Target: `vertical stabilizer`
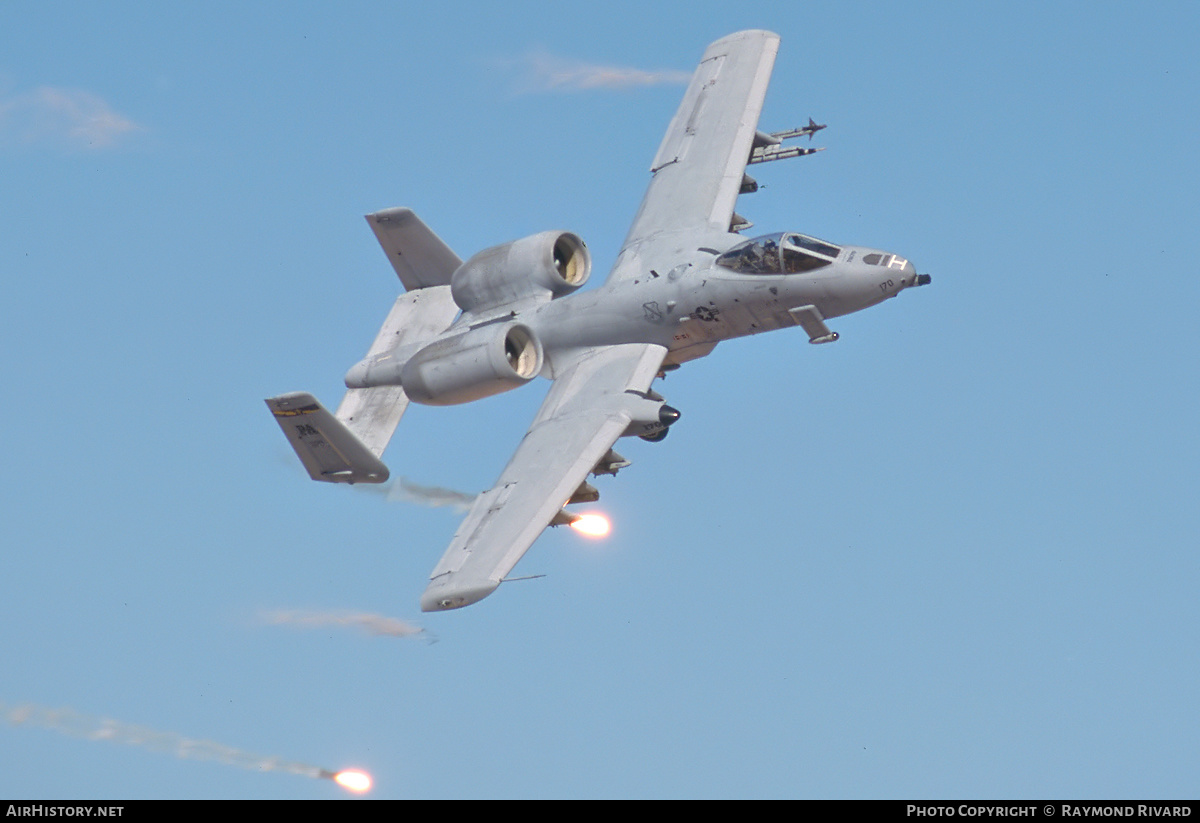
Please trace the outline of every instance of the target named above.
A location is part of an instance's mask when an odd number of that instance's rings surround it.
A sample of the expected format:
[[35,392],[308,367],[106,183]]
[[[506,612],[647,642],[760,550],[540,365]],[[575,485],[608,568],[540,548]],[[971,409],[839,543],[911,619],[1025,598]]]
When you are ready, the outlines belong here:
[[[323,482],[382,483],[388,479],[388,471],[380,459],[410,401],[400,385],[348,389],[334,415],[309,393],[292,393],[270,398],[265,402],[312,478]],[[367,354],[367,360],[406,356],[404,352],[441,334],[453,323],[459,311],[451,295],[450,278],[462,261],[409,209],[389,209],[366,217],[408,291],[396,299]]]

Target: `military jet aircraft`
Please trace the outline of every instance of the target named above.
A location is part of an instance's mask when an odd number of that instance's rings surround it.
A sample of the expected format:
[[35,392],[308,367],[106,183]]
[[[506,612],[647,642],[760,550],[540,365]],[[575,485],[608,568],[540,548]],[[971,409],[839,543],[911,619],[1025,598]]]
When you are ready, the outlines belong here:
[[588,475],[613,474],[630,463],[612,448],[621,436],[660,441],[680,415],[650,387],[657,376],[707,354],[723,340],[799,325],[814,344],[838,340],[826,320],[864,309],[930,280],[903,257],[881,250],[827,242],[801,233],[780,232],[747,238],[737,233],[752,225],[734,211],[738,195],[758,188],[746,166],[818,151],[782,144],[788,138],[813,134],[825,126],[816,124],[769,135],[756,129],[780,39],[767,31],[743,31],[715,41],[705,52],[653,161],[651,182],[607,281],[600,288],[575,294],[591,274],[591,257],[581,237],[567,231],[548,231],[479,252],[464,263],[409,209],[395,207],[366,216],[404,287],[367,355],[344,376],[348,390],[334,415],[308,393],[284,394],[265,401],[313,479],[338,483],[382,483],[390,476],[380,459],[409,401],[435,405],[460,404],[516,388],[541,375],[554,381],[530,428],[494,485],[477,497],[432,575],[420,604],[425,612],[455,609],[475,603],[496,590],[545,528],[578,518],[563,507],[598,497]]

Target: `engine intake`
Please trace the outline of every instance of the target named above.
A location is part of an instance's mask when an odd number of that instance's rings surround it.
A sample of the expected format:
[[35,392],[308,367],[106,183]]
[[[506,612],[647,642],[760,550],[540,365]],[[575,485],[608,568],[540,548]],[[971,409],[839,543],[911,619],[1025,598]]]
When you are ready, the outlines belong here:
[[416,353],[405,365],[400,374],[400,382],[407,396],[413,401],[430,405],[451,405],[464,403],[510,390],[528,382],[542,370],[543,352],[540,342],[529,327],[518,323],[483,326],[430,344]]
[[459,267],[451,277],[451,291],[454,301],[463,311],[476,312],[500,307],[529,298],[552,299],[575,291],[587,281],[591,270],[590,255],[584,242],[575,234],[559,231],[548,231],[479,252]]

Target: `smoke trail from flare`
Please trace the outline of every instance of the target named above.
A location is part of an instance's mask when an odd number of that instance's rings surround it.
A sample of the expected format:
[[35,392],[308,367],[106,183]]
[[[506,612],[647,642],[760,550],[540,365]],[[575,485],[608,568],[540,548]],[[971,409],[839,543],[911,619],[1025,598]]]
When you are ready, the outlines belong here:
[[[359,484],[356,488],[382,494],[390,501],[409,502],[431,507],[442,507],[449,506],[460,512],[465,512],[470,509],[477,496],[451,489],[433,486],[423,486],[412,482],[401,476],[389,483],[379,486]],[[611,523],[604,515],[593,512],[580,515],[571,515],[572,519],[565,521],[557,520],[550,525],[560,525],[567,521],[577,531],[592,537],[605,537],[611,529]]]
[[467,512],[477,496],[456,490],[433,486],[424,486],[410,481],[403,477],[399,477],[390,483],[382,485],[358,484],[354,488],[371,492],[381,493],[390,501],[407,502],[430,507],[451,507],[460,512]]
[[335,772],[312,765],[284,760],[278,757],[257,755],[212,741],[188,738],[174,732],[163,732],[106,718],[87,716],[68,708],[49,708],[27,703],[9,707],[0,701],[0,715],[13,726],[30,725],[89,740],[121,743],[173,755],[182,759],[214,761],[244,769],[265,772],[272,771],[293,774],[316,779],[336,779],[341,772]]
[[373,635],[398,637],[424,635],[432,641],[431,637],[423,628],[410,624],[398,619],[375,614],[346,612],[329,612],[296,610],[288,611],[281,611],[266,612],[262,617],[265,622],[272,625],[290,625],[311,628],[317,628],[327,626],[346,626],[360,628]]
[[538,51],[508,63],[522,70],[524,76],[518,80],[518,91],[525,93],[586,91],[596,89],[625,89],[659,85],[686,85],[691,78],[693,72],[680,70],[646,70],[633,67],[617,65],[591,64]]

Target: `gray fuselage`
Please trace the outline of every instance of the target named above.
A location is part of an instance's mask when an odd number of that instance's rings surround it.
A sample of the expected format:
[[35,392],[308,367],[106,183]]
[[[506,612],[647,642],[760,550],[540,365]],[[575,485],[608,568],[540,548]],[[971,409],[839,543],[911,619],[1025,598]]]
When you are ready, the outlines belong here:
[[[815,306],[823,318],[836,317],[870,307],[919,282],[912,264],[891,254],[857,246],[841,246],[835,260],[810,271],[754,273],[735,271],[716,262],[729,249],[746,243],[746,238],[736,234],[686,232],[677,237],[657,235],[652,242],[625,250],[613,270],[624,270],[624,278],[612,277],[601,288],[555,299],[519,314],[518,319],[535,330],[552,364],[555,353],[576,348],[631,343],[654,343],[668,348],[667,364],[678,364],[707,354],[719,341],[797,325],[797,319],[788,311],[801,306]],[[889,261],[889,266],[865,261],[872,259]]]

